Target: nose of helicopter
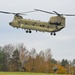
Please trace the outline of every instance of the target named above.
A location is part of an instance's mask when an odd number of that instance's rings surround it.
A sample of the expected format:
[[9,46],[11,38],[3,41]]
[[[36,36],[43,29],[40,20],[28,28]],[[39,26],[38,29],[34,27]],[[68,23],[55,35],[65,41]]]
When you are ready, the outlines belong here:
[[9,25],[12,25],[12,22],[10,22]]
[[9,25],[13,27],[14,27],[13,22],[10,22]]

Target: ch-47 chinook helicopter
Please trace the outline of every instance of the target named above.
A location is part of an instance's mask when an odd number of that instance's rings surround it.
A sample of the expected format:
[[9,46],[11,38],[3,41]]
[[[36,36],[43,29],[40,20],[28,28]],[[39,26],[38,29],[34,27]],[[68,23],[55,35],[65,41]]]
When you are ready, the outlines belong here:
[[[31,33],[32,31],[30,30],[34,30],[44,32],[48,32],[52,34],[50,35],[56,35],[56,32],[61,30],[61,29],[65,28],[65,17],[63,16],[75,16],[75,15],[71,14],[60,14],[55,11],[51,12],[46,11],[37,9],[34,9],[34,11],[30,11],[21,13],[14,13],[2,11],[0,11],[0,13],[13,14],[14,14],[14,18],[12,22],[9,23],[10,26],[18,28],[26,29],[26,33]],[[23,13],[37,12],[35,11],[39,11],[44,12],[49,14],[58,15],[56,16],[52,16],[49,20],[48,22],[38,21],[40,20],[35,20],[25,19],[21,16],[19,15],[26,15]]]

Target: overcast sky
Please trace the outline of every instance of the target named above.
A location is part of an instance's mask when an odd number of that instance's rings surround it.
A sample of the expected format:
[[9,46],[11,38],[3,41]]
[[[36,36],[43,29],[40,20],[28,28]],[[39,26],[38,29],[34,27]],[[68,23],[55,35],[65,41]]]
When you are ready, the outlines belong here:
[[[42,50],[44,50],[48,48],[50,48],[52,52],[53,56],[56,60],[60,60],[64,58],[64,59],[73,60],[75,57],[75,17],[66,17],[66,27],[62,30],[58,32],[56,36],[52,36],[48,33],[44,33],[40,32],[32,31],[32,33],[30,34],[25,33],[25,31],[21,29],[17,29],[10,26],[9,23],[10,22],[13,20],[14,15],[0,14],[0,46],[3,46],[7,44],[14,44],[16,45],[18,43],[24,43],[24,45],[28,48],[26,49],[32,50],[30,49],[35,48],[37,51],[38,52]],[[58,13],[62,13],[64,14],[68,13],[71,14],[75,14],[75,0],[0,0],[0,11],[4,11],[17,12],[22,12],[31,11],[35,9],[36,8],[46,10],[52,12],[54,10],[58,12]],[[25,16],[22,16],[25,18],[38,20],[45,21],[47,22],[52,15],[46,13],[40,12],[35,12],[33,13],[29,13]]]

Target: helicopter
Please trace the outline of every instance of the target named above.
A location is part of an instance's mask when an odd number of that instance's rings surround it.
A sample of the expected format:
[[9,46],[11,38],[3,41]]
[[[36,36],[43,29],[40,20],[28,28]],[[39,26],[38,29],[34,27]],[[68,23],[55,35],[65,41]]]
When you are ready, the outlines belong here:
[[[37,32],[38,31],[45,32],[49,32],[50,34],[55,36],[57,34],[55,33],[63,29],[64,27],[65,29],[65,17],[63,16],[75,16],[75,15],[71,14],[60,14],[55,11],[51,12],[46,11],[38,9],[34,9],[33,11],[24,12],[20,13],[14,13],[10,12],[0,11],[0,13],[10,14],[14,14],[14,20],[13,18],[12,22],[9,23],[10,26],[23,29],[26,29],[26,33],[31,33],[32,31],[30,30],[35,30]],[[56,15],[57,16],[53,16],[48,20],[50,21],[46,22],[38,20],[34,20],[26,19],[25,17],[25,19],[20,15],[27,15],[24,13],[28,13],[35,12],[38,11],[44,12],[50,14]]]

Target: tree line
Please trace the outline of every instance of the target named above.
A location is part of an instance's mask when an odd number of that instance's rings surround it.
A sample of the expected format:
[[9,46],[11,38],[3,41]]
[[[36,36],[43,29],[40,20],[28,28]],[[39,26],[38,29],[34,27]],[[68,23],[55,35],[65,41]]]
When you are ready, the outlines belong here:
[[42,50],[38,53],[37,54],[37,50],[33,48],[32,50],[28,50],[24,45],[22,42],[21,44],[19,44],[15,46],[11,44],[6,45],[2,47],[1,45],[0,48],[0,71],[16,72],[35,72],[50,73],[54,73],[53,68],[56,67],[58,68],[57,73],[64,73],[62,74],[69,73],[67,74],[75,72],[74,71],[75,66],[74,68],[75,60],[75,58],[73,61],[69,61],[66,59],[62,59],[61,61],[55,60],[52,56],[52,54],[51,49]]

